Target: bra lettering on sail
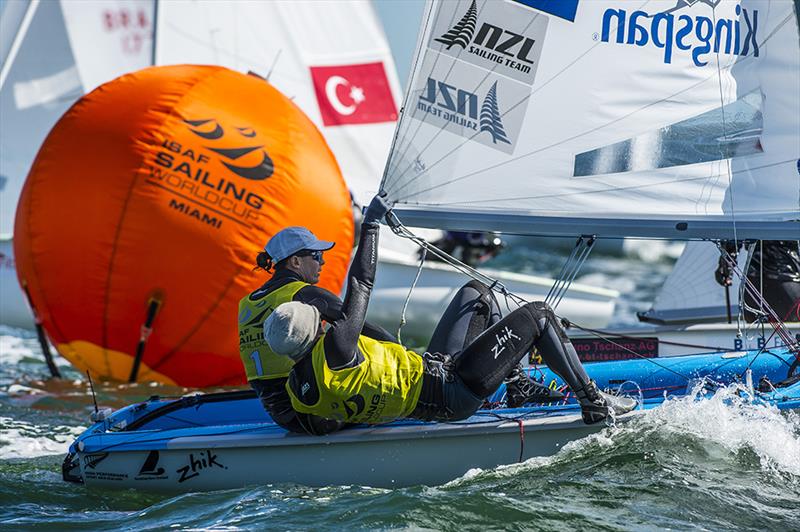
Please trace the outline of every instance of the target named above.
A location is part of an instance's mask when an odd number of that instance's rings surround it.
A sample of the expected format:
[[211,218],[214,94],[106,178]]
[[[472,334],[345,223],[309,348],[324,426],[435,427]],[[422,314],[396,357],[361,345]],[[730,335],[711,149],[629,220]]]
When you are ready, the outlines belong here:
[[[613,41],[617,44],[624,44],[644,47],[649,45],[663,49],[663,60],[666,65],[672,63],[673,54],[682,51],[690,52],[694,65],[701,67],[708,64],[707,56],[712,53],[747,56],[752,51],[753,56],[759,57],[759,49],[757,40],[758,18],[758,10],[749,11],[737,5],[734,12],[741,20],[721,18],[712,19],[706,16],[681,14],[676,18],[672,13],[675,9],[651,15],[643,11],[634,11],[629,14],[623,9],[607,9],[603,15],[600,38],[602,42],[611,42],[614,33]],[[692,5],[706,5],[703,3],[697,2]]]

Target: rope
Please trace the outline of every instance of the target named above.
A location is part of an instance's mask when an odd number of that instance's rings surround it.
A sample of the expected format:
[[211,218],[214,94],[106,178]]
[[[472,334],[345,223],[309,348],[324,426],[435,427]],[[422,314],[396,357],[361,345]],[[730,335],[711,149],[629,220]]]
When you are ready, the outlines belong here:
[[494,291],[499,293],[505,297],[511,299],[521,306],[528,302],[525,299],[508,291],[502,282],[466,264],[414,234],[407,228],[401,222],[394,212],[390,212],[387,216],[387,222],[392,231],[399,236],[410,240],[417,244],[422,249],[438,257],[439,259],[448,264],[461,273],[484,284]]
[[401,331],[406,322],[406,313],[413,291],[416,286],[422,270],[427,253],[427,249],[423,248],[421,255],[418,269],[407,296],[404,303],[401,313],[401,317],[396,336],[398,343],[402,343],[401,338]]

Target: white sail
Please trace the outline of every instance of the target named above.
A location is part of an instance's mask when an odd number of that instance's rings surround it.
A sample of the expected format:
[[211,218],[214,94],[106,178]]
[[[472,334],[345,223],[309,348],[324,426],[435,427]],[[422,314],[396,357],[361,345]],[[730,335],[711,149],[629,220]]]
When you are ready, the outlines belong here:
[[516,233],[685,238],[796,238],[800,231],[800,96],[800,41],[794,3],[790,0],[695,1],[653,0],[642,2],[605,1],[483,0],[431,1],[397,136],[382,184],[407,224],[455,229],[492,229]]
[[398,110],[399,83],[389,47],[381,26],[370,3],[361,1],[312,1],[270,2],[241,0],[232,2],[182,0],[158,3],[155,64],[201,63],[222,65],[243,72],[251,71],[268,78],[270,83],[292,99],[319,127],[334,154],[357,201],[365,205],[377,191],[379,180],[388,154]]
[[[664,283],[650,310],[643,314],[643,320],[658,323],[683,323],[726,322],[729,310],[734,319],[738,313],[740,285],[741,281],[738,276],[732,276],[732,284],[727,290],[716,282],[714,275],[720,256],[720,251],[713,242],[688,242],[669,276]],[[738,253],[738,263],[740,271],[746,270],[747,253]]]
[[3,63],[0,78],[0,116],[2,120],[2,131],[0,135],[0,238],[10,238],[12,234],[17,201],[31,164],[40,146],[53,124],[79,96],[83,94],[66,32],[60,4],[56,2],[10,2],[3,8],[0,24],[3,30]]
[[154,0],[82,0],[78,2],[71,0],[61,0],[61,6],[71,46],[84,91],[88,92],[100,85],[120,75],[147,67],[152,64],[152,44],[154,9]]

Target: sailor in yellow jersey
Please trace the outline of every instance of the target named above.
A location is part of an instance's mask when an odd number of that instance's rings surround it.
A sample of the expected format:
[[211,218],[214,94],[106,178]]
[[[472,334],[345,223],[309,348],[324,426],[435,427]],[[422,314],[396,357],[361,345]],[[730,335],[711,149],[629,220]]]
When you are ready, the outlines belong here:
[[[337,429],[340,425],[305,414],[299,416],[292,408],[285,384],[293,363],[291,359],[273,352],[263,339],[263,323],[273,310],[283,303],[294,301],[312,305],[326,322],[333,323],[342,317],[342,302],[335,294],[315,285],[319,280],[321,269],[324,264],[323,253],[333,247],[335,243],[320,240],[310,231],[303,227],[288,227],[274,235],[256,259],[258,267],[274,274],[263,286],[241,299],[239,306],[238,322],[239,326],[240,354],[249,383],[259,396],[265,408],[277,423],[286,428],[297,432],[324,433]],[[363,333],[374,338],[393,340],[391,335],[379,327],[365,324]]]
[[[472,415],[535,346],[547,365],[563,378],[577,396],[586,424],[605,420],[612,412],[623,413],[636,407],[635,401],[602,393],[586,375],[573,347],[550,308],[545,303],[528,303],[500,320],[495,301],[488,287],[472,280],[459,292],[438,325],[428,351],[421,356],[394,342],[373,340],[360,334],[375,276],[379,222],[391,209],[384,197],[376,196],[365,214],[358,248],[348,275],[348,286],[342,311],[345,316],[324,333],[318,324],[319,317],[317,308],[297,302],[281,304],[264,323],[264,337],[273,351],[291,358],[294,362],[286,387],[295,411],[341,422],[376,424],[406,417],[428,420],[450,421],[464,419]],[[541,386],[530,394],[528,400],[549,402],[553,397],[550,391]]]

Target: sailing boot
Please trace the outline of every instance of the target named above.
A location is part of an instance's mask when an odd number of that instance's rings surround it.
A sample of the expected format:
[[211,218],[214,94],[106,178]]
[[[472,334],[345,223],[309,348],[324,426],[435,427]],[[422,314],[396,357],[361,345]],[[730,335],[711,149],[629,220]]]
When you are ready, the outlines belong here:
[[560,401],[564,399],[564,395],[556,390],[553,390],[533,380],[522,367],[521,365],[517,365],[505,380],[506,386],[506,405],[510,408],[517,408],[522,406],[527,403],[548,403]]
[[635,409],[637,405],[637,401],[626,397],[616,396],[601,392],[597,387],[595,382],[590,380],[582,389],[574,390],[581,406],[582,418],[586,424],[592,424],[603,421],[611,415],[620,415],[631,411]]

